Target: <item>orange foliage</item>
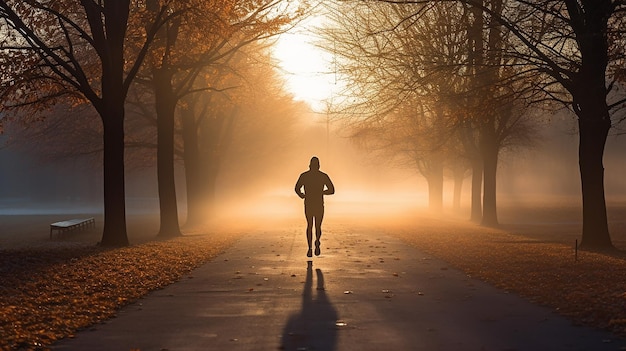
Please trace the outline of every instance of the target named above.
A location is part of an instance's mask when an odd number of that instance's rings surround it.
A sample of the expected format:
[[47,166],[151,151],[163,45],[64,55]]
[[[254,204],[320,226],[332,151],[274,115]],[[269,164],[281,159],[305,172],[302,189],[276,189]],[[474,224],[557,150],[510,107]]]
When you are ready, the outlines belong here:
[[161,288],[176,281],[196,267],[214,257],[235,240],[236,235],[229,238],[221,236],[192,236],[169,241],[152,242],[136,246],[113,250],[106,250],[92,246],[43,250],[39,249],[27,249],[12,251],[3,251],[0,257],[0,319],[0,350],[29,349],[41,349],[57,340],[73,336],[77,330],[114,316],[119,308],[132,302],[153,290]]

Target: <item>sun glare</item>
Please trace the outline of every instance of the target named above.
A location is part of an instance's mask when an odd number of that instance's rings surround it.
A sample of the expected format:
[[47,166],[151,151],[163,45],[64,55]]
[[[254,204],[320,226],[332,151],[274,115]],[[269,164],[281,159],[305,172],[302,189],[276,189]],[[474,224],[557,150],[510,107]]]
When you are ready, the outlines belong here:
[[336,88],[336,78],[332,68],[332,55],[313,44],[314,38],[303,29],[297,32],[284,33],[280,36],[273,50],[274,55],[277,60],[289,91],[293,94],[295,99],[306,102],[316,111],[323,112],[330,101]]

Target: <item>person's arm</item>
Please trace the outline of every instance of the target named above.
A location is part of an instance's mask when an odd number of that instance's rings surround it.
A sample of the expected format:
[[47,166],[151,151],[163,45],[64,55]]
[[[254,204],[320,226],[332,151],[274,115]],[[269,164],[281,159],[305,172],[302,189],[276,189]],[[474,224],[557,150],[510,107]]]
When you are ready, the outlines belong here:
[[299,177],[294,189],[297,195],[302,199],[306,198],[305,197],[305,195],[302,191],[303,184],[302,183],[302,175]]
[[335,189],[333,184],[328,175],[326,175],[326,180],[325,184],[327,188],[323,193],[325,195],[331,195],[335,193]]

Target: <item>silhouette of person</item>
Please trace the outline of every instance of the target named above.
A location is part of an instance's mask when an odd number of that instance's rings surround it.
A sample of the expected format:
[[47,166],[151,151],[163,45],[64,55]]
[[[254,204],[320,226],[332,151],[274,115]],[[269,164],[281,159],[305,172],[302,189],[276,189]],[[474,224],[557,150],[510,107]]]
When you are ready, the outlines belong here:
[[328,175],[320,171],[320,166],[319,159],[314,156],[310,161],[309,170],[300,175],[295,186],[295,191],[300,198],[304,199],[305,214],[307,222],[307,227],[306,231],[308,246],[307,256],[312,258],[312,235],[313,225],[315,225],[316,238],[315,243],[315,253],[318,257],[320,253],[320,239],[322,234],[321,227],[324,214],[324,195],[332,195],[335,191],[334,186]]

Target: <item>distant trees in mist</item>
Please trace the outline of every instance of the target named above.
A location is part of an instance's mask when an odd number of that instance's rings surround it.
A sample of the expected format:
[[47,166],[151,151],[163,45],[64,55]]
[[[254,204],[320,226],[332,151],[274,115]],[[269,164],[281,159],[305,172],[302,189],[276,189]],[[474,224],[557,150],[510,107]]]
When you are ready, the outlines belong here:
[[[102,245],[127,245],[124,196],[125,164],[157,165],[161,223],[160,236],[180,235],[174,178],[175,159],[185,167],[189,223],[198,223],[212,210],[218,175],[231,156],[261,165],[259,154],[280,149],[290,119],[300,109],[277,83],[267,53],[272,38],[296,23],[306,12],[292,2],[274,1],[152,0],[30,2],[0,1],[1,122],[26,125],[15,139],[37,139],[53,155],[101,155],[103,164],[105,223]],[[455,180],[455,204],[458,208],[463,178],[471,171],[471,219],[486,225],[497,225],[496,175],[501,151],[531,145],[548,112],[567,109],[578,118],[579,158],[583,211],[583,248],[606,248],[612,246],[607,224],[603,158],[607,136],[624,118],[626,73],[625,62],[626,3],[621,0],[543,0],[534,2],[511,0],[376,0],[324,1],[328,21],[322,30],[323,47],[333,54],[336,73],[346,88],[335,96],[330,113],[344,117],[356,141],[386,159],[412,167],[427,179],[431,208],[441,209],[444,178],[449,173]]]
[[[284,30],[302,15],[302,10],[275,1],[265,2],[211,1],[86,1],[44,3],[0,0],[0,30],[3,34],[0,54],[3,67],[0,101],[4,115],[3,122],[23,123],[28,129],[21,136],[32,135],[41,126],[60,127],[41,141],[44,145],[55,137],[75,135],[55,151],[67,154],[102,152],[104,188],[104,229],[101,244],[107,246],[127,245],[125,206],[125,151],[130,147],[154,146],[156,150],[161,220],[160,236],[180,235],[174,178],[174,159],[177,151],[186,168],[191,193],[205,195],[213,191],[214,180],[225,145],[233,138],[235,125],[251,115],[245,106],[255,103],[243,87],[250,84],[245,78],[268,61],[263,55],[263,42]],[[263,101],[269,105],[281,98],[280,90],[270,83],[264,83],[270,98]],[[200,203],[191,196],[189,205],[192,218],[198,216]],[[91,105],[95,113],[69,113],[85,103]],[[275,76],[264,74],[260,80],[273,81]],[[244,53],[243,47],[256,44],[255,49]],[[100,117],[101,124],[93,123],[94,115]],[[205,174],[209,174],[208,186],[204,186]],[[48,124],[38,124],[45,116]]]
[[498,225],[496,201],[496,174],[499,154],[503,148],[530,145],[544,119],[541,112],[566,108],[578,116],[579,158],[582,187],[583,219],[583,248],[604,248],[612,246],[608,231],[602,159],[609,129],[624,120],[625,25],[626,2],[620,1],[563,1],[547,0],[532,2],[508,0],[400,1],[339,1],[328,6],[331,21],[322,31],[324,47],[334,55],[337,72],[345,81],[346,88],[334,113],[348,116],[354,132],[369,148],[413,166],[428,180],[431,207],[440,208],[444,168],[452,168],[460,177],[468,167],[472,172],[472,219],[487,225]]

